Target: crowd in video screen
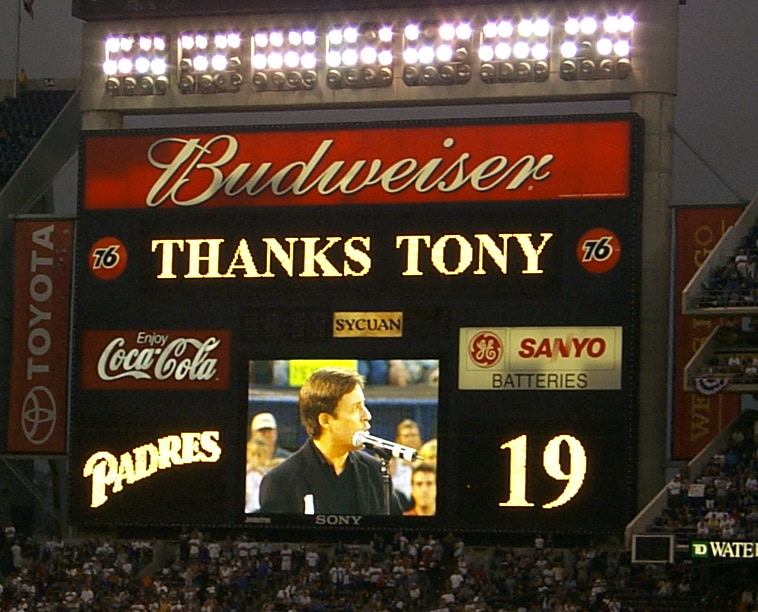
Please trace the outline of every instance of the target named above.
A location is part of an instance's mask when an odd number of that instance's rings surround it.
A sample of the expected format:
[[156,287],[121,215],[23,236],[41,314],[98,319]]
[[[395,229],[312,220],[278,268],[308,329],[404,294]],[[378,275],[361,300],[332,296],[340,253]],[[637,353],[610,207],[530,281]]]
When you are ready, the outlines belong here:
[[249,362],[248,431],[246,462],[245,513],[308,515],[383,515],[436,516],[437,492],[438,360],[290,359]]

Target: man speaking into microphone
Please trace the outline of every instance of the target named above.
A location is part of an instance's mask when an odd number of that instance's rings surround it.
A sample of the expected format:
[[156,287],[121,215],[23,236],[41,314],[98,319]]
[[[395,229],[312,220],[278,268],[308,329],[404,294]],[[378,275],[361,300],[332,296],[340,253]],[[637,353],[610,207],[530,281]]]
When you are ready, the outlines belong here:
[[298,402],[300,419],[308,435],[308,440],[289,458],[274,468],[263,477],[260,488],[261,513],[362,515],[386,513],[385,505],[389,506],[389,514],[398,515],[402,514],[399,502],[392,489],[388,474],[384,481],[380,461],[360,449],[379,439],[369,435],[371,414],[365,405],[364,378],[349,368],[327,367],[315,371],[300,388]]

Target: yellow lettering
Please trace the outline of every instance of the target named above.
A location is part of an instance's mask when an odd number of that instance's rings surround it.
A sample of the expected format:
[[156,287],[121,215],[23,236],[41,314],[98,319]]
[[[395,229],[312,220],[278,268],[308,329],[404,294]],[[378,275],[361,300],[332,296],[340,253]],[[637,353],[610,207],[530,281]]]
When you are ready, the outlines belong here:
[[[189,245],[188,258],[188,270],[184,277],[187,278],[222,278],[219,269],[219,252],[220,246],[224,241],[224,239],[187,239],[185,242]],[[207,271],[204,275],[200,271],[200,264],[202,261],[207,262]],[[208,255],[201,255],[201,248],[205,243],[208,247]]]
[[407,254],[407,261],[406,270],[401,274],[404,276],[420,276],[424,274],[418,268],[419,260],[419,242],[423,241],[424,245],[428,248],[430,244],[430,236],[411,235],[407,236],[396,236],[396,249],[401,248],[402,244],[407,241],[408,245]]
[[173,270],[173,260],[174,246],[178,246],[181,253],[184,249],[184,240],[167,240],[153,240],[151,244],[151,252],[156,252],[156,249],[162,249],[161,264],[161,271],[157,278],[162,279],[173,279],[177,277]]

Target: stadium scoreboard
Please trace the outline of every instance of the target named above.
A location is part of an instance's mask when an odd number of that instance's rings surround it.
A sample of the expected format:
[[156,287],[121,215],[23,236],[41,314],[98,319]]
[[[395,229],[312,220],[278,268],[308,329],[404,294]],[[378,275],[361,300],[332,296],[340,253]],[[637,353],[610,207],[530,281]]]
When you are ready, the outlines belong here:
[[[641,120],[631,113],[593,116],[295,126],[84,132],[80,152],[81,185],[75,261],[70,509],[73,522],[83,525],[190,525],[322,529],[430,528],[523,533],[620,533],[635,511],[641,195]],[[368,373],[366,393],[373,434],[393,440],[398,422],[411,417],[425,440],[436,439],[436,512],[430,517],[264,514],[250,504],[246,472],[251,418],[260,411],[276,416],[280,445],[294,451],[306,438],[297,416],[296,388],[315,367],[338,362]],[[382,364],[423,370],[418,380],[374,380],[369,372]]]

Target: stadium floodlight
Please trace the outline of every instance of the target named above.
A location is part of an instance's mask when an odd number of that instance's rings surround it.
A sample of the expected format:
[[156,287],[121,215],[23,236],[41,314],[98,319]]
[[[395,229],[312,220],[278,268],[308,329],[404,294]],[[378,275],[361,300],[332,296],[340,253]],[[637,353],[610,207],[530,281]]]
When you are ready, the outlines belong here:
[[122,34],[108,36],[104,42],[105,58],[103,65],[103,72],[106,78],[106,91],[113,96],[131,96],[164,95],[168,87],[167,67],[168,63],[168,45],[166,36],[162,34]]
[[315,29],[311,27],[281,28],[259,29],[253,34],[251,44],[252,80],[254,89],[259,92],[274,91],[312,90],[317,81],[317,38]]
[[243,81],[241,66],[243,40],[239,31],[198,31],[181,33],[178,40],[179,64],[179,91],[184,94],[196,94],[227,93],[240,91]]
[[386,87],[391,86],[394,75],[393,32],[392,26],[378,23],[364,23],[357,25],[334,26],[326,34],[326,56],[327,74],[326,78],[327,86],[332,89],[350,88],[355,89]]
[[564,22],[563,37],[559,45],[561,55],[560,74],[561,78],[568,81],[576,80],[622,79],[627,77],[631,71],[632,34],[635,24],[633,17],[629,15],[572,15]]
[[547,18],[541,17],[530,19],[513,17],[490,19],[486,21],[480,30],[478,54],[480,62],[479,76],[484,83],[542,82],[548,79],[549,72],[551,24]]
[[420,23],[410,22],[404,27],[402,48],[403,66],[403,81],[407,86],[458,85],[468,83],[471,76],[471,53],[473,32],[469,23],[465,21],[424,20]]

